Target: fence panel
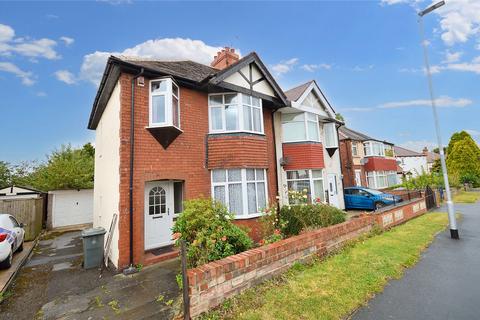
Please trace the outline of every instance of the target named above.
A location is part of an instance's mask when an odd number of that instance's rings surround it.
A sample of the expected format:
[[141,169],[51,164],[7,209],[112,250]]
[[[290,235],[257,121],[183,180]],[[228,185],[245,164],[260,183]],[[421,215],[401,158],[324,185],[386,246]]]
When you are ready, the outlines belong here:
[[16,218],[19,223],[23,223],[25,226],[25,240],[28,241],[34,240],[41,231],[42,227],[43,207],[43,198],[36,198],[34,199],[18,199],[0,200],[0,213],[5,213],[10,214]]

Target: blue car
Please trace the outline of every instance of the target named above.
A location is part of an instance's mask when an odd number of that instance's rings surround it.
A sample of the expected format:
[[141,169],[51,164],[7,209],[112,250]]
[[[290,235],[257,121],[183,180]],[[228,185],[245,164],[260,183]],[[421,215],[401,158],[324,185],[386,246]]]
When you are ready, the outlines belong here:
[[376,190],[364,187],[349,187],[344,189],[344,193],[345,203],[346,209],[359,209],[376,210],[381,208],[385,206],[392,205],[402,201],[401,197]]

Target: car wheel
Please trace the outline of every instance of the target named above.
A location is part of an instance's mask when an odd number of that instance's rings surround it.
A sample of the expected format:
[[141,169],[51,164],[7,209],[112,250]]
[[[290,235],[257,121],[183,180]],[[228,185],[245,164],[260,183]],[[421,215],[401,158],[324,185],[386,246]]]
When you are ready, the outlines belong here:
[[11,250],[9,255],[4,261],[0,262],[0,269],[7,269],[11,267],[13,258],[13,250]]
[[380,202],[376,202],[375,205],[375,210],[378,210],[384,207],[385,205],[384,203]]
[[22,242],[18,248],[17,247],[17,252],[22,252],[23,250],[24,241],[22,241]]

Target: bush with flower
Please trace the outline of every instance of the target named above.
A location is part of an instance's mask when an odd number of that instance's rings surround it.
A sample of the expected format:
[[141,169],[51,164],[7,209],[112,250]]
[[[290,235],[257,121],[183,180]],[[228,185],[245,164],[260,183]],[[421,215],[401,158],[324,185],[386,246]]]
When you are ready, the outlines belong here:
[[233,224],[234,218],[222,204],[210,199],[196,199],[187,201],[184,203],[184,210],[177,219],[173,228],[174,236],[178,244],[180,239],[185,240],[187,245],[187,262],[189,268],[194,267],[248,250],[252,247],[253,242],[245,230]]

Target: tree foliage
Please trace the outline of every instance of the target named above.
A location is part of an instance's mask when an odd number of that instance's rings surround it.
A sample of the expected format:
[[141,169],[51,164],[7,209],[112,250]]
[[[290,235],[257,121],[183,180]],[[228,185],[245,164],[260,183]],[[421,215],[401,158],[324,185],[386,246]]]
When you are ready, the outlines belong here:
[[462,132],[453,134],[447,149],[447,167],[449,174],[458,178],[463,183],[471,183],[476,186],[480,185],[480,149],[476,143],[467,132],[463,131]]
[[340,121],[345,122],[345,120],[342,114],[338,113],[337,112],[335,117],[337,121],[338,120]]

